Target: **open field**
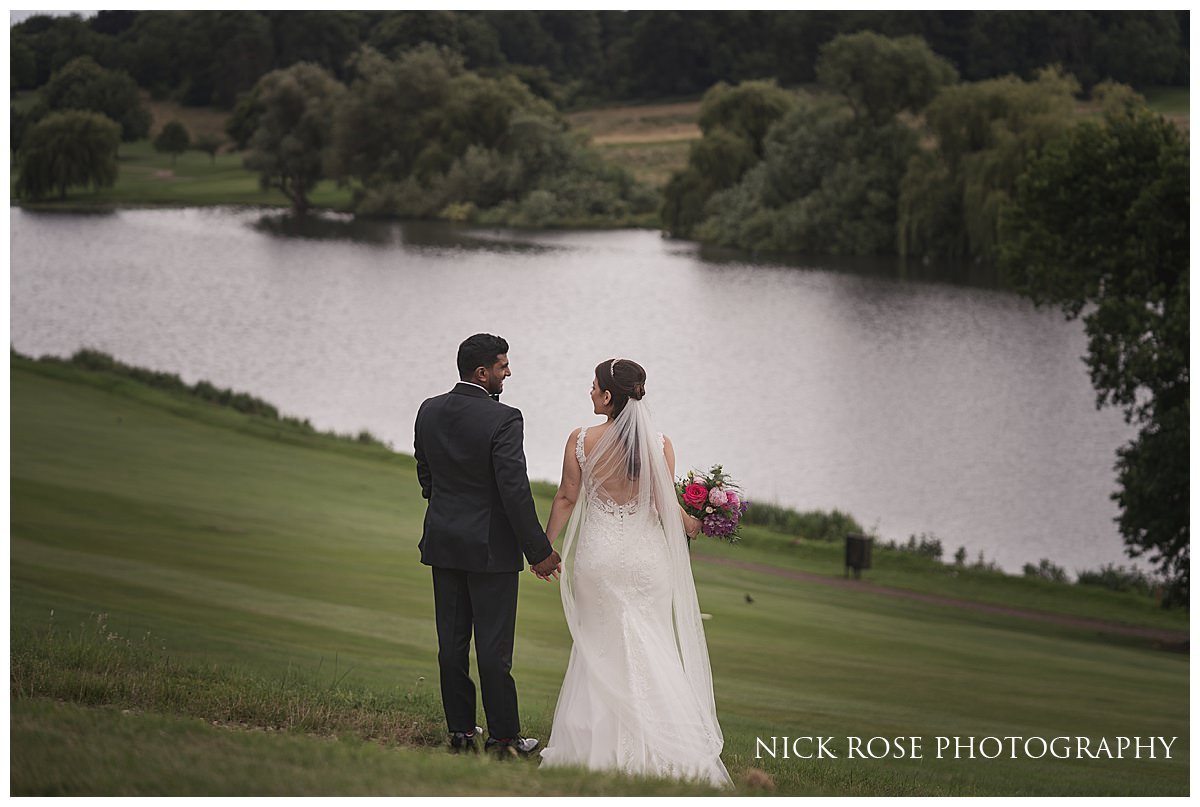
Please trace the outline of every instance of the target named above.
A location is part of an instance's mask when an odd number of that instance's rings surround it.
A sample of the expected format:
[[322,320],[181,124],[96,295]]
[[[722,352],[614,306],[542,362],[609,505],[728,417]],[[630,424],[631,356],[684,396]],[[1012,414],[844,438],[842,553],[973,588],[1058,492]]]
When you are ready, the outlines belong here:
[[183,124],[193,141],[204,135],[216,136],[225,141],[226,151],[232,147],[224,128],[230,112],[213,107],[190,107],[166,100],[157,101],[151,98],[148,93],[143,93],[143,100],[152,115],[151,138],[156,137],[167,122],[174,120]]
[[[104,374],[13,358],[11,365],[12,792],[92,794],[575,793],[700,792],[675,783],[658,785],[578,772],[537,772],[530,761],[511,765],[448,756],[442,751],[431,588],[415,551],[423,510],[410,456],[318,435]],[[779,795],[1187,794],[1188,790],[1188,655],[1155,650],[1145,641],[895,598],[863,590],[811,585],[773,575],[697,562],[694,569],[706,623],[727,763],[742,793],[756,792],[745,777],[755,768],[769,774]],[[525,732],[546,739],[570,646],[555,585],[522,575],[515,668]],[[934,736],[1059,736],[1176,736],[1171,759],[934,759]],[[806,734],[838,738],[909,735],[926,737],[924,759],[754,759],[756,737]],[[744,548],[701,544],[696,553],[828,568],[827,544],[791,557],[790,539],[753,529]],[[1116,596],[1097,611],[1132,624],[1163,624],[1138,598]],[[1065,585],[1036,594],[1042,608],[1071,612],[1082,591]],[[876,570],[919,579],[918,571],[880,554]],[[1013,604],[1032,601],[1021,582],[1008,577]],[[1005,578],[989,582],[988,598],[1003,600]],[[545,514],[552,490],[536,485],[537,506]]]
[[702,135],[697,124],[700,102],[694,101],[604,107],[567,113],[567,118],[572,128],[589,131],[595,144],[602,145],[690,140],[698,138]]
[[691,142],[702,137],[698,126],[699,100],[678,102],[605,107],[569,113],[566,117],[572,128],[589,133],[593,143],[608,160],[628,168],[638,180],[657,188],[663,187],[674,173],[686,168]]

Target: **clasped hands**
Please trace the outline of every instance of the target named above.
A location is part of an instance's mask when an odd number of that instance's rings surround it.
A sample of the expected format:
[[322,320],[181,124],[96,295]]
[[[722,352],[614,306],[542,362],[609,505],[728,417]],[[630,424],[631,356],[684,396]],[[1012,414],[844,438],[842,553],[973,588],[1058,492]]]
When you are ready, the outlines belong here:
[[557,551],[552,550],[551,554],[546,558],[537,564],[531,566],[529,570],[543,580],[558,579],[561,572],[561,559]]

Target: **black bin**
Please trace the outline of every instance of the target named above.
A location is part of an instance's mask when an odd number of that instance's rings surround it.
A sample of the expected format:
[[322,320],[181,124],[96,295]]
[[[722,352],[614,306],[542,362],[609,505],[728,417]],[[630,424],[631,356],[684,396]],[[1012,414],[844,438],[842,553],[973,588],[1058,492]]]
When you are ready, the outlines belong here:
[[862,570],[871,568],[871,552],[872,538],[858,534],[847,534],[845,549],[845,576],[849,578],[849,569],[854,569],[856,579],[860,578]]

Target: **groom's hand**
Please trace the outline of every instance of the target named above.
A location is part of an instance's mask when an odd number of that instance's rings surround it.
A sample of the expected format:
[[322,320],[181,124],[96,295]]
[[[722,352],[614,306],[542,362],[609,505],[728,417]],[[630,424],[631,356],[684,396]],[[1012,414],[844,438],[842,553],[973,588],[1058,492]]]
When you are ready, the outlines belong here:
[[557,551],[552,550],[551,554],[542,561],[532,566],[530,570],[543,580],[556,579],[561,572],[561,559]]

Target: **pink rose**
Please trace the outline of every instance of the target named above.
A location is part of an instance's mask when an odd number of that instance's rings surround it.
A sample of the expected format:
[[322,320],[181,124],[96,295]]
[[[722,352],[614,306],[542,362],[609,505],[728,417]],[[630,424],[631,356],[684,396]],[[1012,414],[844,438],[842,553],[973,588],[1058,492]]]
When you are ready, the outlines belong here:
[[694,507],[698,507],[705,502],[709,494],[708,490],[704,485],[694,482],[686,486],[683,496],[684,502],[690,506]]
[[734,491],[730,490],[726,492],[726,504],[730,507],[736,510],[740,504],[740,500],[737,493]]
[[725,490],[721,488],[713,488],[708,495],[708,501],[712,504],[719,507],[725,505],[727,501],[727,494]]

